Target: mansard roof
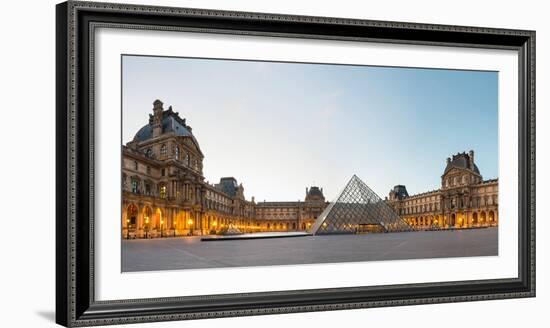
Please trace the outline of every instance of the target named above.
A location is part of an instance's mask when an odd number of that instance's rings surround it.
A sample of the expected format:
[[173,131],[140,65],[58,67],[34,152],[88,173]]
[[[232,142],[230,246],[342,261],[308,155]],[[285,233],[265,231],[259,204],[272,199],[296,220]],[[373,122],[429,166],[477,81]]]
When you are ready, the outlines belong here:
[[452,159],[448,159],[446,167],[444,171],[444,175],[448,173],[451,169],[456,168],[470,170],[477,174],[481,174],[476,164],[471,162],[473,162],[473,158],[468,154],[464,152],[452,156]]

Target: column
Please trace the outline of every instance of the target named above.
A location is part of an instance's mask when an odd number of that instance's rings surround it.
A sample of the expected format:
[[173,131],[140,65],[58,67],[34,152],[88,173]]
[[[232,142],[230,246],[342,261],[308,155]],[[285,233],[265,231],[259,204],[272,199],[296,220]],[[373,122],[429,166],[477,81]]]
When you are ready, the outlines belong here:
[[143,206],[136,205],[137,207],[138,212],[137,213],[136,232],[138,236],[143,229],[144,228],[143,215]]

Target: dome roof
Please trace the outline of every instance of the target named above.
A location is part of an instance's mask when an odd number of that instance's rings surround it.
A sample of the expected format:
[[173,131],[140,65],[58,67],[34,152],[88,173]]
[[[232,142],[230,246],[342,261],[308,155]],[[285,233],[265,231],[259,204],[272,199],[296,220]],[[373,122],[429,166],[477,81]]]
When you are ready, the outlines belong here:
[[[176,136],[186,136],[193,137],[190,127],[185,124],[185,120],[183,120],[175,113],[170,109],[163,112],[162,127],[162,134],[173,132],[175,132]],[[142,142],[151,139],[153,136],[153,132],[152,117],[148,124],[144,126],[138,131],[134,137],[134,141]]]
[[451,170],[453,168],[465,169],[469,170],[473,170],[476,174],[480,174],[480,172],[476,164],[474,163],[473,162],[473,158],[471,158],[470,154],[463,153],[459,153],[457,154],[452,156],[452,159],[448,158],[446,167],[444,173],[445,174]]

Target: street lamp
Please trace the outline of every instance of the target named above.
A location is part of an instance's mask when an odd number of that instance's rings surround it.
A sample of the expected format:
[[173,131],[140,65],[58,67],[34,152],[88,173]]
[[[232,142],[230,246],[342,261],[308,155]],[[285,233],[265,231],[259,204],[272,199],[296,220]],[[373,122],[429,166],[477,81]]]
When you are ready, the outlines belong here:
[[174,237],[176,237],[176,227],[177,223],[175,221],[173,225],[174,233]]
[[130,220],[128,219],[126,220],[127,226],[127,239],[129,239],[129,227],[130,229],[129,224]]
[[164,222],[162,218],[160,221],[160,235],[162,239],[163,236],[163,222]]
[[149,219],[147,216],[145,219],[145,236],[146,240],[148,237],[149,223]]

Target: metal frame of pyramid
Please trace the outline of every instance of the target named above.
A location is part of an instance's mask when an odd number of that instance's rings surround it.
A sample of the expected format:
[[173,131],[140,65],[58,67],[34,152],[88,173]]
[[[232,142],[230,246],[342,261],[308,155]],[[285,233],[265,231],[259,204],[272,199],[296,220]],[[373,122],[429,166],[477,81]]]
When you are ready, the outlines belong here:
[[393,209],[361,180],[354,174],[350,180],[334,201],[329,204],[317,219],[311,229],[311,233],[315,235],[328,234],[351,234],[376,231],[383,232],[412,231],[412,229]]

